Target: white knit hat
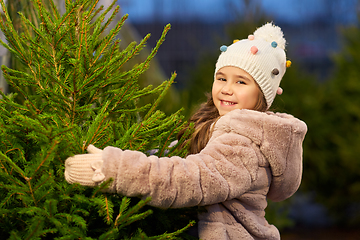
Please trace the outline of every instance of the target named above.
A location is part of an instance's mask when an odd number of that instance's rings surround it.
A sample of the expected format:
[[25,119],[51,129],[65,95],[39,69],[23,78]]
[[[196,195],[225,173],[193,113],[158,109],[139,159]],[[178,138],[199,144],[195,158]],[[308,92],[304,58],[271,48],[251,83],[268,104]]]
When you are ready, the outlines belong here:
[[268,109],[271,105],[276,95],[276,93],[281,94],[282,90],[279,86],[287,66],[290,66],[290,61],[286,61],[285,47],[286,41],[283,36],[283,32],[281,31],[280,27],[276,26],[271,23],[267,23],[255,31],[253,35],[249,35],[248,39],[239,40],[235,40],[233,44],[227,47],[223,46],[219,49],[223,52],[220,55],[216,64],[215,74],[220,68],[227,66],[233,66],[241,68],[251,75],[260,87],[265,97]]

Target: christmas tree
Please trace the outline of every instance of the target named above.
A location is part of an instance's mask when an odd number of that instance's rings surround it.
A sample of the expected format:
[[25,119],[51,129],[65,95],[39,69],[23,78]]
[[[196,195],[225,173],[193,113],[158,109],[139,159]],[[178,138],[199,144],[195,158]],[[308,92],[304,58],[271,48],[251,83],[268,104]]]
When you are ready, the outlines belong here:
[[[107,35],[103,33],[120,8],[116,8],[109,19],[104,16],[113,9],[116,1],[107,9],[97,8],[97,0],[65,0],[66,13],[61,15],[53,1],[30,0],[32,6],[38,18],[34,20],[20,12],[21,31],[16,30],[2,0],[1,1],[4,16],[0,21],[0,28],[6,37],[7,43],[1,42],[21,64],[15,68],[2,67],[3,73],[13,92],[8,95],[1,93],[0,106],[0,206],[1,239],[151,239],[174,238],[185,229],[182,221],[171,226],[170,233],[163,233],[169,229],[164,228],[158,236],[148,237],[146,217],[155,210],[144,205],[150,200],[133,199],[105,193],[107,182],[96,188],[87,188],[77,184],[69,185],[64,178],[64,161],[71,155],[85,153],[89,143],[101,148],[109,145],[121,148],[142,151],[149,154],[150,150],[159,156],[185,155],[185,152],[169,146],[184,123],[179,112],[167,116],[156,108],[173,82],[175,74],[167,81],[156,87],[148,86],[142,89],[137,82],[140,75],[146,71],[164,39],[171,25],[166,26],[157,44],[152,50],[146,60],[137,64],[130,69],[122,70],[123,66],[144,48],[149,34],[139,43],[134,42],[120,50],[121,39],[117,38],[119,31],[127,18],[126,14]],[[156,100],[152,104],[140,105],[141,99],[150,95],[157,95]],[[155,215],[161,217],[161,210]]]

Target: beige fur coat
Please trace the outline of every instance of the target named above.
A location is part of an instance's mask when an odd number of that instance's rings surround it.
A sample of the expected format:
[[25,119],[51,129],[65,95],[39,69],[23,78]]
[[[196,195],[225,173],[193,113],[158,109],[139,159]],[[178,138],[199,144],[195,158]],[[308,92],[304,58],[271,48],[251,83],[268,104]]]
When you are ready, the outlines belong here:
[[[211,137],[206,147],[198,154],[190,155],[185,158],[175,157],[168,158],[164,157],[148,156],[140,152],[107,147],[101,153],[102,164],[97,171],[102,177],[94,181],[101,181],[111,178],[115,179],[109,190],[123,195],[143,198],[152,197],[151,205],[162,208],[177,208],[195,206],[206,206],[207,212],[199,214],[199,237],[204,240],[241,239],[280,239],[280,234],[275,226],[268,224],[264,216],[268,198],[274,201],[281,201],[293,195],[297,190],[300,184],[302,173],[302,143],[307,130],[306,124],[290,115],[286,114],[269,112],[265,113],[248,110],[234,110],[221,117],[216,123]],[[66,164],[66,179],[71,183],[81,181],[75,178],[80,174],[74,168],[74,163],[70,157]]]

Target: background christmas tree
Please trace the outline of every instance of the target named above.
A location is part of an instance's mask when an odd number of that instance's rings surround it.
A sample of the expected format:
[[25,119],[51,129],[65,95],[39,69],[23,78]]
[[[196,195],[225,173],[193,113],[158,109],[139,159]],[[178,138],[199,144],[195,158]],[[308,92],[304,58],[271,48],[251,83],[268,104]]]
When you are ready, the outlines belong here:
[[[105,16],[113,7],[103,10],[96,7],[97,0],[65,0],[66,13],[61,15],[53,1],[32,0],[30,6],[35,12],[36,19],[28,18],[20,12],[21,30],[16,30],[3,2],[4,15],[0,23],[1,30],[5,34],[8,44],[1,43],[22,63],[12,68],[2,67],[3,72],[13,92],[7,95],[1,93],[0,106],[0,207],[1,239],[115,239],[146,238],[148,234],[159,234],[153,238],[174,238],[183,231],[183,227],[189,223],[188,218],[180,214],[177,221],[174,217],[171,226],[163,221],[163,211],[144,206],[148,200],[141,201],[112,194],[106,194],[101,191],[107,184],[93,189],[74,184],[70,185],[64,180],[64,162],[67,157],[76,154],[85,153],[88,145],[93,144],[100,148],[110,145],[126,149],[131,149],[146,152],[155,148],[158,156],[184,155],[184,152],[168,147],[183,124],[182,117],[178,112],[168,116],[156,109],[159,103],[174,80],[175,74],[169,80],[154,88],[150,86],[140,88],[137,80],[146,70],[165,37],[170,25],[166,26],[160,39],[145,61],[135,65],[132,69],[122,70],[123,66],[144,48],[148,35],[139,43],[132,43],[120,51],[121,39],[116,38],[127,16],[125,15],[108,34],[103,34],[117,12],[117,7],[109,19],[105,20]],[[143,221],[134,222],[145,218],[155,210],[155,215],[158,219],[157,225],[161,226],[160,233],[150,224]],[[150,95],[158,95],[154,103],[143,105],[139,104],[142,98]]]

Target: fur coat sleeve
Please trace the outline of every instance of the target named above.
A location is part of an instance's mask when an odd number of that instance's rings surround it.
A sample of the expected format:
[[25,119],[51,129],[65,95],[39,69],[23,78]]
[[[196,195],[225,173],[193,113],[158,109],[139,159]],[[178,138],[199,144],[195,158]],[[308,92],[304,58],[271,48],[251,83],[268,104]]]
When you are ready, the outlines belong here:
[[191,155],[185,158],[175,157],[169,158],[165,157],[147,156],[140,152],[120,149],[112,147],[105,148],[102,154],[103,165],[101,170],[107,179],[114,178],[109,190],[127,196],[152,197],[151,205],[163,208],[173,208],[215,204],[239,197],[250,189],[258,174],[259,167],[270,165],[273,179],[269,175],[267,183],[271,183],[269,195],[275,201],[282,200],[290,196],[296,191],[300,184],[302,167],[302,143],[306,130],[306,124],[290,115],[285,115],[269,113],[263,113],[247,110],[235,110],[222,117],[215,125],[212,136],[207,145],[199,154]]
[[191,155],[184,159],[179,157],[163,158],[152,156],[148,157],[144,154],[136,151],[122,150],[117,148],[109,147],[104,149],[103,157],[104,161],[102,170],[107,178],[113,177],[114,181],[110,190],[127,196],[152,197],[151,205],[163,208],[168,208],[187,207],[199,205],[207,205],[222,202],[226,200],[230,197],[234,197],[247,191],[251,184],[251,177],[249,172],[243,164],[234,164],[227,159],[233,150],[240,151],[245,150],[249,146],[239,146],[234,148],[228,144],[226,135],[223,135],[213,142],[208,144],[206,148],[199,154]]

